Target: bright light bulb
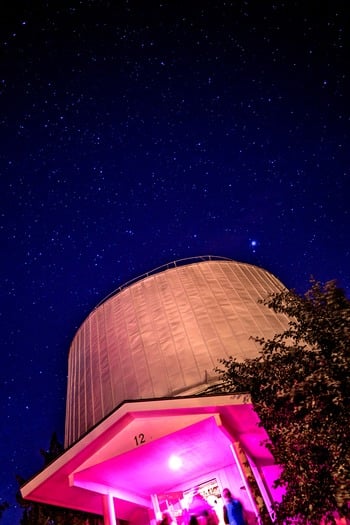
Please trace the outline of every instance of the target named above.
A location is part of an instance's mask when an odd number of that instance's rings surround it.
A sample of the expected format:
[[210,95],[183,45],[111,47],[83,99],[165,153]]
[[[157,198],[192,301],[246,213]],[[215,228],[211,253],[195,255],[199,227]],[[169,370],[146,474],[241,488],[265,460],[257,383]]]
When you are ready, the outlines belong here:
[[182,459],[179,457],[175,455],[171,455],[173,456],[170,456],[168,463],[170,469],[174,470],[178,470],[181,468],[182,464]]

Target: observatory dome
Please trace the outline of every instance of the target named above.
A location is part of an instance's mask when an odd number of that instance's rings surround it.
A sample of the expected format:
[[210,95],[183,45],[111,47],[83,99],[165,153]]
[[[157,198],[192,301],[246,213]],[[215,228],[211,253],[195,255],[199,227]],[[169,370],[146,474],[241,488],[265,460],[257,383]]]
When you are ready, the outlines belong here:
[[261,347],[250,338],[256,336],[268,338],[286,329],[288,319],[283,315],[278,315],[258,301],[271,293],[281,291],[284,287],[278,279],[265,270],[255,266],[222,258],[202,257],[191,261],[178,261],[141,277],[120,288],[93,310],[77,331],[69,350],[65,438],[65,447],[69,446],[99,422],[123,401],[197,394],[204,391],[219,379],[214,371],[219,359],[234,356],[239,360],[255,357]]

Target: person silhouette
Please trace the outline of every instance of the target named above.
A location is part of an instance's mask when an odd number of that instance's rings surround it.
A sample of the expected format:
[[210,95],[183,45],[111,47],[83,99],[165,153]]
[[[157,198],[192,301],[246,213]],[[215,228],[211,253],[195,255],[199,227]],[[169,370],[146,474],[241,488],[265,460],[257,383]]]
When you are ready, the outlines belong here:
[[230,489],[225,488],[222,493],[223,498],[224,502],[223,512],[224,516],[224,521],[226,525],[246,525],[246,521],[244,517],[244,512],[243,507],[240,501],[232,496]]
[[170,525],[172,524],[172,520],[169,513],[168,512],[164,512],[162,515],[162,518],[160,522],[159,521],[159,525]]

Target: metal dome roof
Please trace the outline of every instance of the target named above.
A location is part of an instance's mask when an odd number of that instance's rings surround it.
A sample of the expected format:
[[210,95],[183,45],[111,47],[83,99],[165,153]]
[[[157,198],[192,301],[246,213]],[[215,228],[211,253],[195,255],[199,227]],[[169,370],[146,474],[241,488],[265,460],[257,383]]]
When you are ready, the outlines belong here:
[[194,394],[202,391],[218,379],[214,370],[220,358],[227,358],[232,355],[241,360],[256,356],[259,348],[250,336],[270,337],[286,328],[288,318],[276,314],[257,301],[283,288],[282,283],[266,270],[251,265],[222,258],[207,257],[194,260],[182,260],[153,271],[119,288],[93,310],[78,330],[72,342],[69,353],[65,445],[70,445],[100,421],[122,402],[128,400],[160,398]]

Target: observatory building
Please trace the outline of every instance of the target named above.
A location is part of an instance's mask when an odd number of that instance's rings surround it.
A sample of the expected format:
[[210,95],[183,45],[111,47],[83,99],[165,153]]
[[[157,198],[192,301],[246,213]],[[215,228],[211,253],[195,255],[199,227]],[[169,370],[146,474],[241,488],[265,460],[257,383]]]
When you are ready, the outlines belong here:
[[69,349],[65,434],[65,452],[21,488],[23,497],[35,501],[89,512],[103,516],[104,525],[128,524],[146,525],[157,522],[163,511],[169,511],[175,523],[186,525],[193,495],[199,492],[216,512],[222,523],[221,489],[228,486],[241,501],[249,514],[251,524],[256,523],[262,504],[270,511],[272,501],[280,497],[272,487],[279,470],[262,441],[267,437],[253,409],[248,395],[218,394],[219,377],[215,370],[220,360],[233,356],[240,360],[255,357],[260,348],[251,336],[270,338],[286,329],[288,320],[284,315],[278,315],[258,301],[285,288],[280,281],[264,269],[223,258],[207,256],[195,259],[178,261],[148,273],[119,288],[93,310],[77,331]]

